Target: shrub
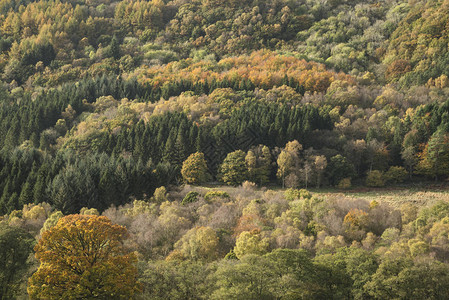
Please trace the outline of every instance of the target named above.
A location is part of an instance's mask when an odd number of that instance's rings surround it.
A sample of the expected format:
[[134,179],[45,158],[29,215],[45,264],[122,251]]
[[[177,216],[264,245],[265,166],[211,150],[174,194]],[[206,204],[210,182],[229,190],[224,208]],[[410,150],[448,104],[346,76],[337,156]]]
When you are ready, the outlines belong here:
[[286,200],[291,201],[302,198],[305,199],[310,199],[312,196],[310,192],[308,190],[304,189],[295,189],[289,188],[291,189],[287,189],[284,194]]
[[255,183],[248,181],[244,181],[242,184],[243,189],[246,190],[250,190],[248,191],[255,190],[257,186]]
[[227,192],[221,191],[210,191],[205,194],[204,199],[207,201],[211,201],[215,198],[230,198],[229,194]]
[[181,203],[183,204],[181,205],[186,205],[186,204],[195,202],[199,200],[200,193],[192,191],[185,196]]
[[163,186],[157,188],[156,189],[153,195],[153,198],[156,203],[160,203],[164,202],[168,200],[167,197],[167,191],[165,187]]
[[100,215],[97,209],[93,208],[90,208],[90,209],[86,207],[82,207],[80,211],[80,215],[94,215],[98,216]]

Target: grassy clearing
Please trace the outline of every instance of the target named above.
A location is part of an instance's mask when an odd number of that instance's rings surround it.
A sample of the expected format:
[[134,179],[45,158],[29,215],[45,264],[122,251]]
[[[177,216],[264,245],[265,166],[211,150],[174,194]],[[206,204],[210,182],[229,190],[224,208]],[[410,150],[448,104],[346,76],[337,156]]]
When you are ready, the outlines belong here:
[[[439,201],[449,201],[449,186],[430,186],[410,186],[382,188],[357,188],[349,190],[342,190],[333,188],[309,189],[314,195],[322,196],[328,198],[337,198],[344,197],[349,200],[362,199],[369,201],[375,200],[379,202],[386,202],[395,207],[398,207],[405,203],[411,203],[420,206],[427,206]],[[219,190],[227,192],[229,195],[234,196],[238,195],[248,197],[262,198],[265,191],[270,190],[281,193],[286,189],[277,188],[245,189],[240,186],[234,187],[219,185],[204,187],[206,186],[197,187],[189,186],[180,193],[185,193],[190,190],[195,190],[203,194],[213,190]]]
[[328,197],[345,197],[349,199],[364,199],[368,201],[373,201],[373,200],[385,202],[397,207],[405,203],[411,203],[420,206],[427,206],[439,201],[449,201],[449,188],[445,187],[413,187],[409,188],[397,188],[375,189],[365,189],[344,191],[338,190],[311,190],[315,194],[322,195]]

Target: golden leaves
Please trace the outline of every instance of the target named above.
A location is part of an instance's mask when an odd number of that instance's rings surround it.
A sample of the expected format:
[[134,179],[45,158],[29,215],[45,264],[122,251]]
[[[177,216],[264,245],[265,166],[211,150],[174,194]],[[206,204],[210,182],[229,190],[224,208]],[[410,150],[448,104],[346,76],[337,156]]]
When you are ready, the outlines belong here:
[[125,227],[111,223],[109,219],[103,216],[89,215],[70,215],[60,219],[56,225],[49,230],[44,232],[41,239],[35,248],[36,256],[41,262],[39,269],[30,279],[28,291],[32,299],[65,299],[101,297],[107,297],[111,299],[130,299],[139,288],[137,281],[137,271],[134,265],[136,261],[135,255],[127,251],[123,246],[123,239],[127,237],[127,231]]

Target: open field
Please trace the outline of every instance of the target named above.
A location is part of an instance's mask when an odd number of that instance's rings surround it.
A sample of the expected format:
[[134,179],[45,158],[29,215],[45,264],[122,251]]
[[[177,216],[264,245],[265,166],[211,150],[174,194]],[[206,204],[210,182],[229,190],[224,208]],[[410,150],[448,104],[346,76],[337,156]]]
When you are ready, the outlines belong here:
[[[405,203],[411,203],[420,206],[424,206],[431,205],[439,201],[449,201],[449,186],[430,186],[408,186],[377,188],[367,188],[363,187],[346,190],[331,188],[323,188],[319,189],[313,188],[309,190],[312,194],[328,198],[345,197],[349,200],[358,199],[364,199],[368,201],[372,201],[385,202],[395,207],[398,207]],[[264,193],[271,188],[265,188],[250,190],[246,190],[241,187],[234,187],[218,185],[217,186],[199,187],[187,186],[187,189],[193,189],[204,194],[212,190],[218,190],[225,191],[231,195],[238,194],[243,195],[248,194],[262,198]],[[274,188],[270,190],[280,193],[286,189]]]
[[345,191],[328,189],[318,190],[310,190],[315,194],[322,195],[328,197],[336,197],[343,196],[349,199],[365,199],[369,201],[387,202],[391,205],[398,207],[404,203],[412,203],[421,206],[427,206],[439,201],[449,201],[449,187],[411,187],[409,188],[401,187],[399,188],[371,189],[361,189]]
[[386,202],[394,206],[399,206],[404,203],[411,203],[415,204],[419,206],[423,206],[430,205],[441,200],[445,201],[449,201],[449,190],[436,190],[414,189],[406,189],[404,190],[385,190],[361,192],[350,193],[352,192],[344,193],[339,192],[331,193],[315,193],[324,195],[328,197],[333,197],[338,195],[342,195],[350,199],[365,199],[369,201],[375,200],[379,202]]

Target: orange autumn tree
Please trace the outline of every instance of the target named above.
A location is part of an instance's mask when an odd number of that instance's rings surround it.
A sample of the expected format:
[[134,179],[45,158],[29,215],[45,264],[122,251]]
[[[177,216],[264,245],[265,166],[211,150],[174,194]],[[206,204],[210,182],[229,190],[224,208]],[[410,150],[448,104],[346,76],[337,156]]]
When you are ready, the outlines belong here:
[[125,227],[113,224],[107,217],[91,215],[70,215],[60,219],[56,225],[49,230],[42,233],[42,237],[35,248],[36,257],[42,264],[29,280],[28,291],[31,299],[132,299],[139,290],[139,284],[137,280],[137,269],[135,265],[137,259],[133,253],[129,253],[123,246],[123,240],[128,235]]

